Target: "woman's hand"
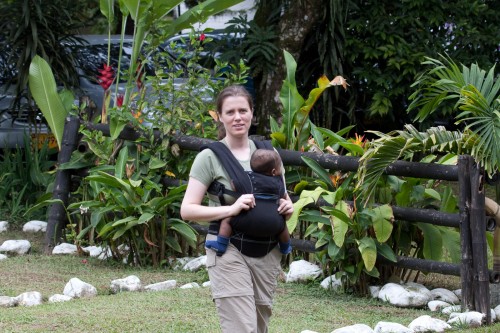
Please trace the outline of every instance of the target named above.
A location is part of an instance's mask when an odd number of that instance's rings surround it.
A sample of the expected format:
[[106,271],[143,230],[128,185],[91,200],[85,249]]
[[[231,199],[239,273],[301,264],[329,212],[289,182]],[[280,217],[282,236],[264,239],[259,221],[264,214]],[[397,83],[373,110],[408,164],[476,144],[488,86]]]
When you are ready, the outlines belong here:
[[290,218],[294,211],[294,209],[292,201],[287,197],[287,199],[282,198],[280,199],[280,203],[278,209],[279,214],[284,215],[287,220]]
[[255,207],[255,199],[253,195],[254,194],[242,194],[231,206],[231,216],[235,216],[239,214],[242,210],[248,210]]

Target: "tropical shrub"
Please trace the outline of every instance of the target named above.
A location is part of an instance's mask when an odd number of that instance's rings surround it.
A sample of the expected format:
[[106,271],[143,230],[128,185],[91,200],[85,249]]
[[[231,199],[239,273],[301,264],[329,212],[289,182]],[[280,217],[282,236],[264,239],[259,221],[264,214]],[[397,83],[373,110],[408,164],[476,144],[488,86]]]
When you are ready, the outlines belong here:
[[[214,70],[200,67],[197,63],[203,45],[203,32],[193,33],[190,40],[195,50],[193,55],[170,60],[159,51],[159,44],[177,31],[187,27],[192,23],[240,1],[235,0],[217,1],[210,0],[192,9],[175,21],[162,21],[162,14],[176,7],[169,2],[159,1],[148,3],[129,1],[120,4],[120,9],[126,20],[129,15],[135,23],[133,52],[129,72],[125,74],[129,83],[124,95],[113,94],[111,84],[115,78],[107,63],[100,75],[105,103],[100,118],[101,123],[109,122],[110,138],[100,132],[91,130],[84,123],[91,124],[91,119],[82,119],[84,124],[80,131],[87,150],[74,152],[71,161],[59,167],[63,169],[88,169],[88,175],[82,179],[80,187],[72,195],[67,210],[69,222],[68,232],[77,245],[101,243],[108,246],[116,259],[121,259],[123,248],[127,248],[127,263],[139,265],[167,265],[169,256],[186,253],[185,245],[196,249],[196,232],[185,222],[179,219],[178,207],[182,198],[184,186],[169,186],[164,179],[171,177],[187,177],[192,154],[185,154],[169,141],[177,133],[202,133],[213,138],[216,128],[209,112],[213,107],[214,97],[225,85],[233,82],[242,83],[246,68],[243,63],[229,65],[218,61]],[[43,62],[37,59],[33,64],[33,88],[43,90],[42,78],[46,78]],[[120,139],[119,135],[126,126],[136,129],[142,136],[133,142]],[[113,1],[103,1],[100,8],[111,23],[113,16]],[[152,77],[144,76],[143,67],[146,63],[155,67],[156,75]],[[41,108],[47,115],[52,112],[51,108]],[[154,130],[161,132],[158,140],[153,134]],[[40,105],[50,104],[40,99]],[[48,199],[45,204],[57,202]],[[179,67],[181,61],[187,62]]]
[[0,154],[0,211],[2,218],[9,221],[14,225],[26,222],[26,219],[38,219],[43,220],[44,216],[44,211],[28,212],[30,207],[34,205],[41,198],[45,198],[48,191],[53,187],[55,163],[53,156],[45,144],[40,147],[32,145],[28,137],[26,137],[24,147],[11,150],[3,150]]
[[[383,266],[377,259],[379,255],[391,261],[396,261],[396,255],[412,256],[441,261],[444,248],[450,249],[451,259],[457,261],[459,239],[457,231],[422,223],[409,223],[395,219],[392,206],[427,208],[431,207],[448,212],[457,212],[457,202],[449,187],[439,187],[439,182],[382,175],[369,191],[360,191],[359,181],[363,179],[366,171],[361,167],[358,172],[346,172],[326,170],[310,158],[303,155],[302,159],[309,169],[296,169],[291,178],[287,172],[287,181],[295,181],[293,191],[301,196],[294,205],[294,213],[288,222],[289,231],[306,230],[300,236],[314,240],[317,248],[316,257],[323,265],[326,273],[334,273],[343,279],[345,287],[352,291],[366,293],[370,279],[376,279],[383,282],[393,275],[408,278],[408,273]],[[285,53],[288,74],[280,95],[284,108],[281,126],[272,119],[273,141],[283,148],[315,152],[365,157],[376,144],[356,135],[354,139],[346,139],[342,137],[351,128],[335,133],[327,129],[315,127],[307,116],[321,92],[328,86],[328,80],[318,82],[319,87],[312,91],[306,101],[297,92],[295,86],[295,61]],[[438,163],[454,163],[452,155],[441,158]],[[427,156],[422,162],[437,160],[437,156]],[[337,84],[346,83],[339,78]],[[311,203],[319,208],[310,208]],[[392,149],[393,154],[399,152]]]

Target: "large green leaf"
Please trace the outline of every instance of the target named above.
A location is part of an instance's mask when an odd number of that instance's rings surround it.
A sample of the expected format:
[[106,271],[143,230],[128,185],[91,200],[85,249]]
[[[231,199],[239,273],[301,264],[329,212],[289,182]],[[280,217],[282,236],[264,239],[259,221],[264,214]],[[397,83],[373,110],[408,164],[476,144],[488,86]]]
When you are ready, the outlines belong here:
[[377,250],[375,242],[372,238],[368,237],[365,237],[358,241],[357,240],[359,250],[363,259],[366,271],[370,272],[371,271],[372,271],[375,265],[376,261],[377,254]]
[[170,228],[175,231],[182,235],[185,240],[189,242],[192,246],[195,246],[196,237],[197,235],[196,231],[192,228],[185,222],[179,219],[173,218],[169,220]]
[[57,86],[52,72],[49,65],[44,59],[37,55],[33,59],[30,65],[29,74],[29,87],[35,101],[40,109],[57,141],[60,150],[64,130],[65,118],[68,113],[57,91]]
[[114,0],[100,0],[100,10],[103,15],[107,18],[109,23],[112,23],[114,19]]
[[373,228],[374,228],[377,240],[381,243],[387,242],[392,232],[393,228],[392,220],[393,222],[394,217],[392,209],[389,205],[382,205],[371,210],[370,214],[372,218]]
[[377,244],[377,252],[384,257],[389,260],[393,262],[397,262],[397,258],[393,250],[392,249],[388,244],[384,243],[382,244]]
[[439,229],[435,226],[430,224],[424,223],[417,223],[418,228],[423,231],[424,238],[424,242],[423,253],[425,259],[434,260],[438,261],[442,259],[443,247],[443,238]]
[[334,190],[334,187],[328,172],[317,162],[314,160],[306,156],[301,156],[301,158],[313,171],[317,176],[327,184],[330,190]]
[[302,191],[300,198],[294,204],[294,211],[292,215],[287,222],[287,226],[290,233],[293,233],[298,223],[299,217],[303,208],[309,204],[317,201],[318,199],[324,191],[322,188],[318,187],[313,191],[305,191],[307,190]]
[[330,218],[331,219],[331,223],[333,227],[333,238],[334,242],[338,247],[342,247],[344,243],[345,239],[345,236],[348,230],[349,225],[340,219],[339,219],[332,215]]
[[280,100],[283,106],[283,117],[281,129],[285,136],[287,141],[286,148],[289,149],[295,149],[294,145],[295,143],[294,139],[295,135],[294,132],[295,124],[294,122],[296,113],[297,113],[304,103],[304,100],[297,90],[295,79],[295,74],[297,66],[296,62],[290,52],[284,51],[284,55],[286,67],[287,75],[280,92]]
[[338,247],[342,247],[344,243],[346,234],[350,225],[345,221],[349,220],[349,213],[350,209],[347,203],[343,201],[339,201],[335,206],[337,213],[341,213],[342,217],[338,217],[337,214],[331,214],[330,218],[333,229],[333,238],[335,243]]
[[[311,135],[311,131],[313,126],[309,118],[309,114],[312,108],[321,95],[325,89],[329,87],[329,81],[326,76],[322,76],[318,81],[318,87],[311,90],[307,99],[303,103],[300,107],[298,111],[294,113],[293,123],[295,128],[296,134],[296,148],[306,146],[308,140]],[[322,146],[322,141],[320,146]]]
[[90,181],[95,181],[100,183],[106,185],[123,190],[126,190],[127,192],[131,191],[131,186],[127,183],[121,179],[118,178],[112,175],[110,175],[104,172],[103,172],[98,171],[97,174],[87,176],[86,179]]
[[461,254],[460,233],[456,230],[448,227],[439,226],[437,227],[441,233],[443,242],[443,246],[450,257],[453,263],[459,263],[461,260]]
[[123,178],[126,167],[126,164],[128,160],[128,149],[127,147],[123,147],[120,151],[118,155],[118,159],[116,160],[115,169],[115,177],[119,179]]
[[309,197],[302,197],[294,203],[294,211],[291,216],[287,222],[287,227],[290,233],[293,233],[298,223],[299,217],[301,212],[304,207],[313,202],[314,202],[313,198]]
[[127,124],[129,122],[118,118],[119,117],[111,117],[110,122],[109,129],[110,127],[110,137],[112,141],[116,140]]

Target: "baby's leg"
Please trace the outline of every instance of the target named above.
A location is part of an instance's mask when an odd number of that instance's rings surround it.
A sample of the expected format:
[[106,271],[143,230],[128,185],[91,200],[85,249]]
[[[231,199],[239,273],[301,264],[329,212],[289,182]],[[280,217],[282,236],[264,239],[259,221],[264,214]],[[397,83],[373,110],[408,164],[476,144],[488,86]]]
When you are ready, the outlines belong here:
[[206,240],[205,247],[216,251],[217,256],[221,256],[222,254],[226,252],[230,237],[232,232],[232,228],[230,224],[230,217],[224,219],[220,222],[221,224],[219,229],[219,233],[216,241]]
[[292,250],[290,239],[290,235],[288,231],[288,229],[285,224],[285,226],[284,230],[280,233],[278,237],[279,241],[279,245],[280,251],[281,253],[286,255],[290,253]]
[[230,224],[230,217],[228,217],[221,220],[220,225],[219,232],[218,236],[230,237],[232,233],[232,228]]

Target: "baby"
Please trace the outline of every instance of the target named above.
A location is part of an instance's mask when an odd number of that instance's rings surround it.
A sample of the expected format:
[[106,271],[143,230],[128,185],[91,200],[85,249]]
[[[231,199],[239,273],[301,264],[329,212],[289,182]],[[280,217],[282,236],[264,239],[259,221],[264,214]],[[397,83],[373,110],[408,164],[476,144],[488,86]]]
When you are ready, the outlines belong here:
[[[290,235],[287,228],[284,217],[277,212],[277,206],[279,199],[285,197],[286,192],[282,175],[282,162],[279,155],[275,150],[263,149],[258,149],[251,155],[250,165],[252,170],[249,174],[253,187],[253,191],[256,202],[262,202],[249,211],[245,211],[234,217],[229,217],[221,220],[217,241],[206,241],[205,246],[216,251],[218,256],[221,256],[227,249],[233,229],[240,231],[251,228],[256,229],[262,229],[257,224],[262,223],[273,225],[277,225],[281,231],[278,234],[279,246],[281,254],[287,254],[291,253]],[[251,219],[246,212],[260,209],[266,217],[257,219],[253,216]],[[269,203],[276,203],[275,210],[273,205],[269,210]],[[259,235],[257,231],[256,236],[268,236],[266,235]],[[260,213],[258,211],[250,213]]]

